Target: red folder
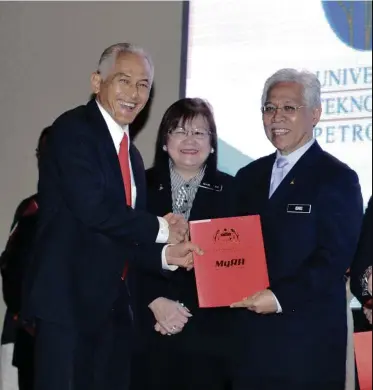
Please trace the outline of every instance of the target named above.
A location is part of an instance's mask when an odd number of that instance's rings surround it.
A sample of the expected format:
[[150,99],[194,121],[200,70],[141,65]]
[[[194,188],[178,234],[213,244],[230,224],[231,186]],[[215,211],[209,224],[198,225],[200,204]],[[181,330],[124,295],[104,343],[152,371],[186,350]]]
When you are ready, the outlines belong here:
[[269,283],[267,265],[264,247],[260,217],[258,215],[250,216],[207,220],[190,222],[191,241],[200,247],[204,252],[203,256],[194,255],[194,262],[195,273],[199,302],[199,306],[203,308],[229,306],[233,303],[269,287]]
[[355,333],[354,335],[355,351],[357,367],[360,390],[372,390],[372,330],[367,332]]

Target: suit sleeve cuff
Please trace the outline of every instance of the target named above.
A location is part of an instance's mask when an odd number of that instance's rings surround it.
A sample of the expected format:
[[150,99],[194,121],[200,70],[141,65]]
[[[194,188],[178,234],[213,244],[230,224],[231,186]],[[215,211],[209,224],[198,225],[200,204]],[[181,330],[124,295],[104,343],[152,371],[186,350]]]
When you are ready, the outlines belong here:
[[172,265],[168,265],[167,259],[166,256],[166,252],[167,248],[171,245],[165,245],[162,251],[162,269],[164,270],[171,271],[175,271],[180,267]]
[[167,243],[167,242],[169,238],[169,225],[165,218],[159,217],[157,217],[159,222],[159,231],[156,239],[156,243],[163,244]]
[[273,295],[275,299],[277,305],[277,309],[276,313],[279,314],[283,312],[282,307],[279,301],[274,293],[273,294]]

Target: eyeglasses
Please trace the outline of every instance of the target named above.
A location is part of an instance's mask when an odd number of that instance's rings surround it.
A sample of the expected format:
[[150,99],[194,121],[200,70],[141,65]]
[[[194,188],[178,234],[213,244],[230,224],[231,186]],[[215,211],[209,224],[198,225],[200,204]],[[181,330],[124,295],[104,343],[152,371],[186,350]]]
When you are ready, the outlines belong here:
[[307,107],[303,105],[298,106],[290,105],[286,105],[282,107],[278,107],[272,104],[265,104],[261,109],[263,115],[274,115],[277,111],[278,110],[282,110],[285,115],[294,115],[300,108]]
[[208,138],[212,134],[211,131],[204,129],[187,129],[180,127],[178,127],[168,132],[173,137],[180,139],[185,139],[190,135],[199,140],[204,140]]

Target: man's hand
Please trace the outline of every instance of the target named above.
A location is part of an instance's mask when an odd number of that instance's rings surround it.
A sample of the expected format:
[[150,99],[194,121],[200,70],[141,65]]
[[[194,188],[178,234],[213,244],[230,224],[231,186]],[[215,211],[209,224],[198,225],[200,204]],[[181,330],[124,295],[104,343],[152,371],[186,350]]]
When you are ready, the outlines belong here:
[[242,301],[231,304],[231,308],[246,308],[251,311],[255,312],[259,314],[268,314],[277,313],[278,309],[277,303],[273,292],[267,289],[259,292],[255,294],[250,297],[244,298]]
[[181,332],[188,320],[192,315],[187,308],[182,305],[178,302],[173,301],[163,297],[159,297],[152,302],[149,306],[150,309],[153,313],[158,325],[160,326],[160,328],[156,325],[155,329],[163,334],[175,334]]
[[166,259],[168,265],[173,265],[191,270],[193,267],[193,253],[196,253],[198,255],[203,255],[203,251],[199,247],[195,245],[190,242],[185,242],[176,245],[172,245],[167,248],[165,253]]
[[369,323],[372,325],[372,309],[371,309],[364,307],[364,313]]
[[168,244],[177,244],[185,241],[189,236],[189,228],[188,223],[181,215],[177,215],[170,213],[163,217],[169,224],[169,233]]

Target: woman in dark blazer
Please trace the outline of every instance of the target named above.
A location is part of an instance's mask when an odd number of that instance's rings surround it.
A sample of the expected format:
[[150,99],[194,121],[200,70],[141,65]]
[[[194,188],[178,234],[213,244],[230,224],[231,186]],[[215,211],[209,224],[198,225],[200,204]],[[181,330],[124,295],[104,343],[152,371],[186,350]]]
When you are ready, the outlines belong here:
[[[373,201],[371,196],[364,217],[362,228],[358,245],[354,260],[351,266],[350,273],[350,283],[351,291],[355,297],[359,300],[362,305],[367,322],[365,321],[364,317],[357,313],[354,318],[355,322],[355,330],[360,329],[357,331],[367,331],[371,330],[372,320],[372,272],[373,250],[372,236],[373,208]],[[360,389],[358,377],[356,372],[357,381],[356,382],[356,390]]]
[[373,251],[372,231],[373,215],[373,201],[371,196],[364,217],[360,238],[357,250],[351,269],[351,291],[364,306],[368,305],[366,312],[367,317],[370,323],[372,323],[371,305],[372,307],[372,273]]
[[[194,271],[179,270],[157,277],[145,274],[138,275],[137,284],[137,309],[135,314],[139,336],[133,364],[132,381],[132,390],[160,389],[165,390],[224,390],[229,382],[230,360],[230,339],[233,328],[234,314],[229,308],[209,309],[199,309]],[[234,212],[234,201],[233,178],[217,170],[217,129],[211,109],[207,103],[200,99],[185,98],[174,103],[166,112],[161,123],[158,136],[154,166],[147,173],[148,201],[148,211],[160,215],[165,215],[171,212],[183,215],[188,221],[232,216]]]

